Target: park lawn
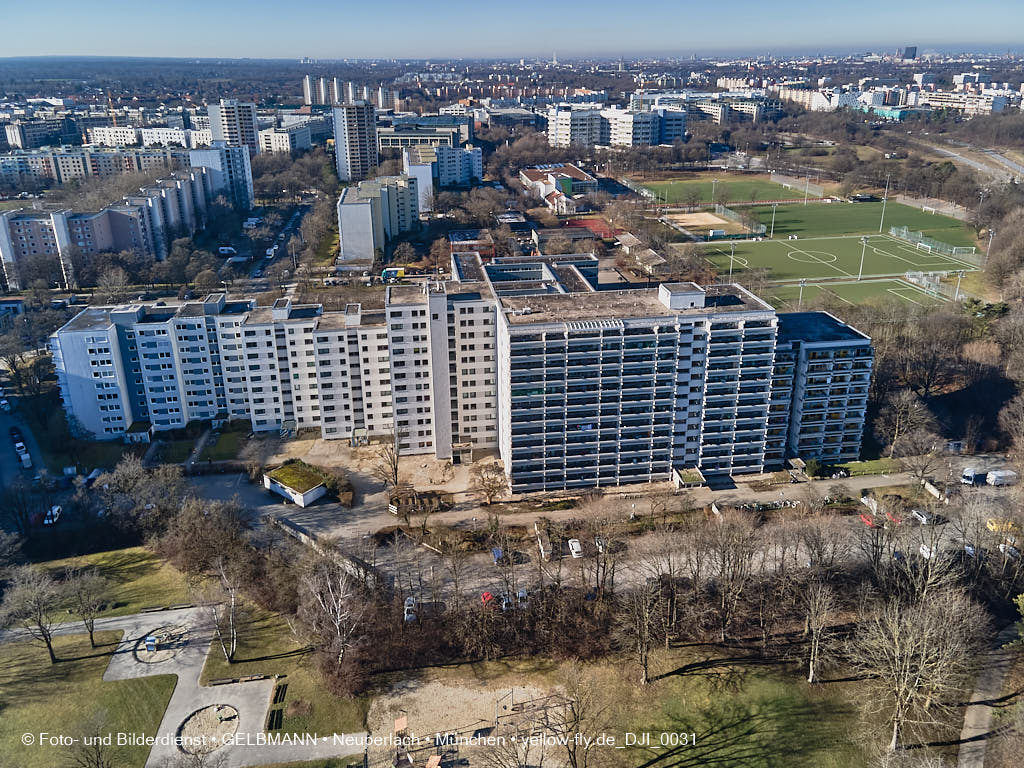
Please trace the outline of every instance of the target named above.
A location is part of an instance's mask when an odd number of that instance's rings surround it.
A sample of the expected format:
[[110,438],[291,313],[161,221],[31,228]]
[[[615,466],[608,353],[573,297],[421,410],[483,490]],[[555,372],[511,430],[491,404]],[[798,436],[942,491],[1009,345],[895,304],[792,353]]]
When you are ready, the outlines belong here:
[[[46,732],[77,737],[100,733],[130,732],[154,736],[176,684],[176,676],[164,675],[128,680],[104,682],[102,676],[121,636],[121,632],[96,632],[97,648],[91,649],[86,635],[59,636],[53,639],[59,662],[51,665],[43,647],[27,641],[0,645],[0,765],[22,768],[50,768],[68,763],[68,753],[61,747],[21,746],[21,734]],[[117,747],[118,765],[142,768],[150,752],[149,746]]]
[[836,465],[839,468],[847,470],[851,477],[884,474],[897,473],[901,471],[900,464],[898,460],[885,457],[877,459],[865,461],[848,462]]
[[114,599],[101,616],[117,616],[134,614],[145,608],[185,603],[190,600],[186,579],[179,571],[142,546],[42,562],[41,565],[57,573],[62,572],[66,567],[95,568],[111,583],[110,593]]
[[363,754],[359,753],[342,757],[311,761],[268,764],[262,765],[261,768],[348,768],[348,766],[357,766],[360,768],[363,764]]
[[[847,695],[850,684],[807,685],[799,676],[748,669],[735,687],[713,685],[715,674],[700,673],[689,675],[684,671],[656,681],[622,718],[623,731],[651,734],[651,748],[626,747],[627,764],[663,768],[684,765],[721,765],[763,768],[782,766],[789,768],[866,768],[869,762],[863,746],[867,740],[859,733],[863,726]],[[695,744],[672,746],[670,734],[695,734]],[[721,667],[722,676],[736,667]],[[667,737],[665,747],[658,742]]]
[[159,462],[169,464],[180,464],[186,461],[195,445],[195,441],[191,439],[185,439],[183,440],[162,440],[157,450],[156,457]]
[[[218,645],[213,643],[201,676],[201,684],[208,684],[209,680],[257,674],[280,675],[278,683],[287,685],[282,732],[331,734],[360,732],[365,730],[369,701],[367,697],[341,698],[330,693],[321,684],[310,649],[298,642],[282,616],[253,608],[251,614],[240,634],[235,663],[227,664]],[[271,705],[271,711],[278,709],[279,705]]]
[[228,461],[236,459],[241,448],[246,442],[245,438],[250,430],[247,425],[244,429],[226,428],[218,436],[216,441],[212,443],[208,441],[200,455],[200,461]]
[[[885,218],[882,222],[882,203],[849,203],[845,202],[778,205],[775,215],[774,237],[796,234],[805,237],[850,234],[879,234],[879,223],[883,223],[883,233],[887,234],[891,227],[905,226],[953,246],[977,246],[973,228],[962,221],[939,214],[932,214],[897,202],[887,201],[885,208]],[[750,209],[765,226],[772,227],[773,206],[758,206]]]
[[[623,659],[611,659],[588,666],[596,686],[613,704],[609,733],[622,746],[625,732],[650,732],[655,746],[660,733],[697,733],[697,746],[651,752],[636,748],[624,750],[625,760],[612,762],[617,765],[662,767],[716,765],[750,768],[866,768],[868,762],[860,747],[866,740],[859,732],[863,725],[848,698],[855,683],[836,683],[820,686],[807,686],[801,675],[769,670],[762,666],[730,663],[729,653],[716,647],[684,648],[652,653],[652,683],[644,687],[636,683],[636,669]],[[511,686],[533,685],[541,689],[555,689],[561,678],[561,663],[540,658],[442,666],[419,671],[423,682],[484,684],[499,692]],[[708,657],[724,657],[722,666],[706,668]],[[700,662],[701,671],[686,675],[685,665]]]
[[792,199],[802,196],[802,189],[799,193],[762,178],[746,178],[742,176],[714,175],[705,175],[661,181],[649,181],[639,182],[644,187],[651,190],[662,200],[670,204],[688,202],[687,193],[695,188],[699,195],[699,202],[705,204],[713,202],[713,197],[719,199],[725,193],[729,202],[750,204],[751,202]]
[[335,226],[322,237],[316,248],[313,260],[314,266],[328,266],[333,264],[338,254],[340,246],[339,235]]

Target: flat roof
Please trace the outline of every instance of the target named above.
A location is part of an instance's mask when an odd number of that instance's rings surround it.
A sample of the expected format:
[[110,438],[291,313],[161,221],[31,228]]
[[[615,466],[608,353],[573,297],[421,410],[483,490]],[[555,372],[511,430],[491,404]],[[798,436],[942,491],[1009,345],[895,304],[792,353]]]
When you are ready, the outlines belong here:
[[852,327],[843,323],[829,313],[828,312],[806,312],[778,313],[779,319],[777,337],[779,343],[787,343],[795,341],[807,342],[870,341],[869,337]]
[[515,297],[499,297],[501,307],[510,325],[570,322],[585,320],[609,320],[652,317],[693,316],[748,311],[773,312],[771,307],[737,286],[729,284],[705,286],[705,307],[678,309],[670,309],[660,300],[658,288],[615,290],[603,290],[598,292]]
[[75,316],[62,327],[62,330],[69,331],[80,331],[92,329],[105,328],[111,324],[110,311],[108,308],[87,308]]

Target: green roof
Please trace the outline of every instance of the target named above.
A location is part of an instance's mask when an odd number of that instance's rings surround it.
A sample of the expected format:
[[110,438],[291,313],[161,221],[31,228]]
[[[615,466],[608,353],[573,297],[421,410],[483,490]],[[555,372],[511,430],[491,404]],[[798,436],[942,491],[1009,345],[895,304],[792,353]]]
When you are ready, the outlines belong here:
[[301,462],[291,462],[265,474],[274,481],[298,493],[304,494],[325,483],[322,476],[309,466]]

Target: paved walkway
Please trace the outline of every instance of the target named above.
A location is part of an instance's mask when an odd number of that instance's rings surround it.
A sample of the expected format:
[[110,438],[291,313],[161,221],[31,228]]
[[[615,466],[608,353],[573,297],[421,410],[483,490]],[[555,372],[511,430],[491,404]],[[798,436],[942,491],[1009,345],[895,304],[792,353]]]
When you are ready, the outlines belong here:
[[1017,637],[1016,625],[1001,630],[988,653],[976,681],[974,691],[966,708],[963,727],[961,732],[957,768],[983,768],[987,742],[992,733],[991,721],[994,709],[1002,695],[1003,683],[1017,650],[1006,646]]
[[[259,743],[266,740],[264,728],[276,682],[272,679],[207,687],[198,683],[208,652],[221,653],[203,611],[197,608],[180,609],[96,620],[96,630],[119,630],[124,633],[121,643],[112,655],[103,679],[109,681],[168,674],[177,676],[177,683],[155,735],[174,738],[186,717],[196,710],[212,705],[230,705],[238,711],[238,727],[232,744],[217,749],[227,756],[226,768],[234,768],[339,757],[362,752],[366,733],[318,734],[315,743],[306,733],[294,734],[285,730],[271,733],[274,738],[283,735],[299,737],[304,743]],[[173,657],[157,663],[145,663],[136,656],[137,647],[145,636],[164,626],[184,627],[188,632],[186,641]],[[145,768],[157,768],[176,758],[180,753],[176,745],[158,743],[153,746]],[[81,622],[69,622],[56,626],[55,634],[79,634],[84,632]],[[15,630],[0,633],[0,643],[26,639],[23,632]]]

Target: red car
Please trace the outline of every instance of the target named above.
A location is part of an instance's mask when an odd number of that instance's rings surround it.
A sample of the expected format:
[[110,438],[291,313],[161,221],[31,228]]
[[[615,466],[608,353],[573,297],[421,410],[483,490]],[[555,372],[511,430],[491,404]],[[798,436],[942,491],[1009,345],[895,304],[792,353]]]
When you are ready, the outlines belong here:
[[899,525],[902,521],[902,517],[899,516],[888,510],[886,510],[885,514],[888,519],[895,524]]
[[866,526],[870,528],[876,528],[880,527],[873,516],[867,513],[861,513],[859,516]]

